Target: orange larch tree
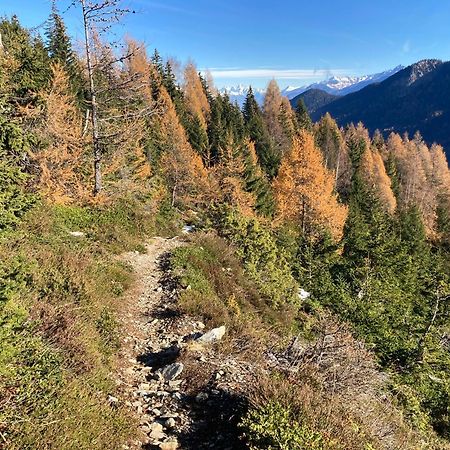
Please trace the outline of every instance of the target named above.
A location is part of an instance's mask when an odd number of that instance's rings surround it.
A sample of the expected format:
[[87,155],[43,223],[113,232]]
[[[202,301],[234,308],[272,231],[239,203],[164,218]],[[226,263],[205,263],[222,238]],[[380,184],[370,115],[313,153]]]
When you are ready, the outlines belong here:
[[57,204],[82,203],[92,196],[87,184],[89,163],[86,148],[87,141],[83,138],[83,121],[76,105],[76,100],[71,89],[68,76],[61,65],[57,64],[52,67],[53,76],[50,88],[40,95],[44,103],[44,108],[30,111],[39,124],[35,131],[41,140],[41,145],[32,152],[32,157],[39,167],[38,188],[44,197]]
[[396,205],[396,199],[391,186],[392,184],[390,179],[386,172],[385,166],[380,153],[376,148],[368,148],[364,152],[361,158],[360,169],[362,178],[365,180],[368,186],[379,200],[382,208],[386,211],[391,214],[395,211]]
[[205,129],[206,129],[207,122],[210,112],[210,106],[202,85],[199,75],[195,66],[191,61],[185,66],[184,73],[184,85],[183,87],[186,99],[186,105],[191,114],[199,119]]
[[421,213],[422,218],[428,234],[433,235],[436,229],[437,211],[437,200],[435,190],[432,184],[432,164],[428,149],[424,143],[418,139],[410,140],[406,135],[403,139],[397,134],[392,133],[387,142],[388,151],[392,154],[397,168],[399,180],[399,197],[398,199],[399,207],[406,208],[413,206],[417,207]]
[[338,202],[334,189],[334,174],[324,167],[322,154],[315,144],[313,136],[303,129],[294,141],[291,149],[282,160],[278,175],[274,181],[273,185],[277,206],[278,219],[282,220],[296,222],[305,234],[314,235],[317,229],[324,228],[328,229],[335,240],[339,240],[342,236],[348,208]]
[[163,113],[155,119],[158,123],[156,125],[160,131],[160,145],[162,152],[160,163],[161,169],[168,183],[171,194],[173,205],[192,207],[205,202],[211,194],[207,171],[204,166],[201,158],[192,148],[188,140],[184,129],[180,122],[175,108],[169,95],[164,87],[160,85],[159,92],[159,100],[161,109]]

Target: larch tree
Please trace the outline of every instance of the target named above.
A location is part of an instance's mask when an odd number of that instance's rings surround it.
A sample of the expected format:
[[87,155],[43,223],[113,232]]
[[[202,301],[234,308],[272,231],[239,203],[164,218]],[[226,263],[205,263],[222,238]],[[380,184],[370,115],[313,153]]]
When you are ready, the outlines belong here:
[[193,149],[188,140],[185,130],[181,124],[174,106],[170,97],[165,88],[161,85],[159,95],[159,99],[163,115],[155,117],[156,125],[160,131],[160,140],[161,154],[160,165],[162,172],[165,176],[171,193],[171,201],[173,206],[185,206],[192,207],[198,204],[205,203],[211,194],[209,186],[208,175],[201,158]]
[[49,89],[40,94],[46,108],[34,110],[34,119],[39,125],[36,131],[41,143],[32,151],[32,157],[39,169],[39,176],[38,187],[44,197],[57,204],[81,203],[89,199],[91,193],[87,188],[87,164],[86,141],[82,135],[82,118],[76,105],[76,100],[71,90],[69,78],[67,74],[60,64],[52,66],[53,78]]
[[321,153],[314,143],[314,137],[304,129],[294,141],[291,149],[283,159],[277,176],[274,181],[273,185],[277,207],[278,219],[284,221],[291,221],[299,225],[303,233],[307,235],[312,235],[320,229],[327,229],[335,240],[339,240],[342,236],[348,208],[338,202],[334,189],[334,175],[324,167]]
[[423,142],[415,139],[411,140],[406,136],[402,139],[399,135],[392,133],[389,137],[387,144],[388,151],[392,154],[398,172],[399,188],[398,204],[402,208],[406,208],[417,207],[421,214],[423,222],[429,235],[431,235],[435,232],[436,226],[437,203],[435,192],[432,185],[431,173],[427,174],[431,169],[429,156],[424,153],[429,151],[425,148]]
[[210,111],[210,106],[197,70],[194,64],[190,62],[186,66],[184,70],[184,86],[183,86],[187,107],[193,117],[197,117],[201,121],[202,125],[205,129]]
[[[99,70],[99,60],[95,61],[94,53],[98,36],[109,31],[113,25],[119,22],[124,15],[131,11],[121,6],[121,0],[75,0],[81,7],[81,12],[84,34],[84,44],[87,76],[88,80],[89,106],[91,126],[92,144],[94,175],[94,186],[93,191],[95,195],[99,194],[102,189],[102,175],[101,170],[102,152],[102,148],[107,137],[102,136],[99,121],[98,88],[96,82],[95,72]],[[113,61],[107,61],[108,66],[115,62]],[[103,68],[107,67],[103,64]]]
[[381,155],[377,149],[368,147],[362,155],[361,162],[359,169],[362,177],[365,180],[368,187],[378,199],[382,208],[387,212],[391,214],[395,211],[396,205],[396,199],[391,187],[391,181],[386,171]]
[[335,188],[343,198],[347,198],[350,189],[352,172],[352,167],[347,147],[340,131],[334,119],[327,113],[321,119],[315,127],[315,135],[316,143],[322,152],[324,158],[325,166],[335,174]]
[[438,203],[437,218],[437,230],[447,242],[450,242],[450,172],[445,154],[443,148],[435,143],[430,149],[430,153],[433,166],[432,181],[435,191]]
[[276,81],[273,78],[268,84],[264,98],[263,111],[263,115],[269,135],[273,139],[275,146],[280,153],[283,145],[284,134],[280,119],[280,116],[282,104],[282,98],[280,90]]

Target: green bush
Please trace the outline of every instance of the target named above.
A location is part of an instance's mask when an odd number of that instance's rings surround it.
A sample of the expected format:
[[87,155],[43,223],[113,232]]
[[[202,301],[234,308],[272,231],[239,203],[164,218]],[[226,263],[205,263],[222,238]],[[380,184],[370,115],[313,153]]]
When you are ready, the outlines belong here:
[[29,146],[28,139],[18,126],[0,117],[0,232],[18,224],[21,218],[31,207],[36,200],[35,196],[29,194],[25,192],[25,184],[27,180],[27,176],[20,168],[17,161],[26,154]]
[[246,218],[232,210],[225,210],[221,215],[219,222],[219,228],[221,232],[237,249],[237,253],[242,259],[245,271],[250,278],[255,281],[260,291],[271,303],[273,307],[277,308],[285,304],[299,304],[298,285],[294,279],[284,251],[277,246],[276,238],[270,229],[264,226],[255,218]]
[[252,450],[323,450],[326,448],[322,435],[298,421],[291,409],[274,401],[270,401],[266,405],[259,407],[251,408],[242,420],[240,425],[243,432],[243,436]]

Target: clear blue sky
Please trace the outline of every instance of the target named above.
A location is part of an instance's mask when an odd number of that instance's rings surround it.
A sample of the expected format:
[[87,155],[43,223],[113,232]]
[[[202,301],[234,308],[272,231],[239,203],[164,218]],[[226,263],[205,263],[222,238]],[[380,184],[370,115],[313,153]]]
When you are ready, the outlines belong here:
[[[151,48],[157,47],[163,56],[173,56],[182,61],[192,58],[200,68],[210,68],[218,86],[250,83],[258,87],[264,86],[271,77],[277,78],[280,86],[305,84],[325,78],[331,74],[359,75],[373,73],[392,68],[400,64],[407,65],[423,58],[450,59],[450,0],[347,0],[333,1],[288,0],[282,1],[256,0],[124,0],[125,4],[137,10],[118,32],[124,34],[128,33],[146,43]],[[0,0],[0,14],[9,16],[15,12],[26,26],[35,27],[45,21],[50,9],[50,0]],[[63,15],[73,36],[80,37],[81,25],[77,10],[73,9]],[[58,0],[62,11],[69,4],[70,0]]]

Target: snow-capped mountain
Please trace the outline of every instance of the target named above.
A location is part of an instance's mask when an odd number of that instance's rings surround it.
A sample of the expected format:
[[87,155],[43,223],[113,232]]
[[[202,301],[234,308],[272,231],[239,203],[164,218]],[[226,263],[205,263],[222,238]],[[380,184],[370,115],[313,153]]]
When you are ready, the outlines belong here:
[[[229,96],[231,101],[237,103],[241,108],[245,101],[249,88],[249,87],[242,84],[238,84],[240,85],[229,87],[225,87],[219,90],[220,94],[225,94]],[[256,100],[259,104],[263,103],[265,92],[265,88],[252,88]]]
[[[399,65],[393,69],[375,74],[360,76],[333,76],[326,80],[308,85],[298,87],[294,86],[288,86],[282,90],[282,94],[290,99],[310,89],[319,89],[334,95],[344,95],[358,91],[368,85],[382,81],[396,73],[405,67]],[[240,107],[244,103],[249,87],[241,84],[234,87],[225,87],[219,90],[219,93],[226,94],[230,97],[231,101],[236,102]],[[262,105],[264,97],[265,89],[257,89],[253,88],[256,100]]]

